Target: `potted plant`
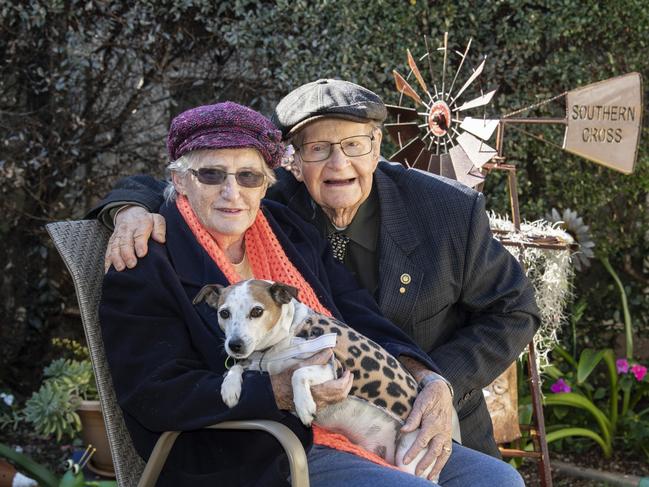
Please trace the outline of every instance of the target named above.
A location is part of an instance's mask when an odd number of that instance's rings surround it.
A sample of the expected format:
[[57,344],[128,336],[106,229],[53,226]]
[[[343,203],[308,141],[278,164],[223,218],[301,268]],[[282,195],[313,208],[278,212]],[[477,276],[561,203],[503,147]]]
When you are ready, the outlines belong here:
[[24,421],[32,424],[36,433],[45,436],[54,435],[58,441],[64,438],[74,439],[80,435],[84,444],[92,444],[98,449],[88,467],[95,472],[107,476],[114,476],[114,469],[97,391],[95,379],[87,348],[72,340],[54,338],[51,343],[65,351],[69,358],[59,358],[52,361],[43,371],[43,381],[40,387],[26,402],[22,410],[14,411],[10,419],[4,418],[3,423],[16,423]]

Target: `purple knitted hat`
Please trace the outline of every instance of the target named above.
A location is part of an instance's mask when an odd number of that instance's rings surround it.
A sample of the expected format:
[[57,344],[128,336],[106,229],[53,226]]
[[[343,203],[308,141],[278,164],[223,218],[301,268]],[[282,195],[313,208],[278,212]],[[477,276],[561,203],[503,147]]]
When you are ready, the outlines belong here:
[[281,141],[281,133],[268,118],[249,108],[233,102],[225,102],[211,105],[200,106],[186,111],[175,117],[172,121],[167,140],[167,149],[172,162],[191,151],[205,149],[242,148],[255,148],[260,152],[266,163],[272,169],[279,167],[284,151],[284,146]]

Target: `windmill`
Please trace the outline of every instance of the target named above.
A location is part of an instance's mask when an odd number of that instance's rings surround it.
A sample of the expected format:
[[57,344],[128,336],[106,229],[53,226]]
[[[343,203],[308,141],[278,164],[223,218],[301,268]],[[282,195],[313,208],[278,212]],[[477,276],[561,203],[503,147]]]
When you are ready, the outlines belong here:
[[[427,83],[414,57],[407,50],[408,74],[403,77],[397,70],[393,71],[399,97],[398,105],[387,105],[388,111],[394,121],[385,125],[386,130],[399,149],[389,158],[408,166],[456,179],[470,187],[480,186],[489,170],[508,170],[514,223],[518,230],[520,223],[515,181],[515,166],[506,164],[503,153],[505,128],[520,125],[563,125],[565,129],[562,145],[536,138],[571,153],[626,174],[633,173],[642,123],[642,80],[639,73],[631,73],[566,92],[500,117],[486,116],[486,110],[497,90],[484,90],[482,77],[487,57],[481,57],[476,67],[472,65],[469,54],[472,40],[460,51],[449,48],[447,32],[441,46],[432,51],[425,37],[426,52],[418,59],[420,65],[427,66],[431,79]],[[566,100],[565,114],[564,118],[521,118],[515,116],[561,98]],[[457,67],[451,77],[446,74],[454,63]],[[495,132],[495,149],[488,145]],[[436,67],[441,61],[440,73],[436,75]],[[458,81],[465,78],[461,86]]]
[[[473,188],[483,182],[485,175],[480,169],[496,155],[496,150],[486,144],[498,126],[498,120],[487,119],[484,113],[485,108],[491,101],[497,90],[484,91],[481,78],[486,62],[484,56],[476,67],[472,67],[468,55],[471,45],[470,39],[462,53],[448,48],[448,35],[444,34],[443,46],[434,52],[442,54],[441,76],[427,83],[411,52],[407,50],[409,74],[405,77],[395,70],[394,75],[397,89],[400,94],[399,105],[387,105],[388,113],[397,121],[385,124],[385,129],[400,149],[389,158],[405,165],[456,179]],[[418,61],[427,65],[431,78],[436,69],[436,61],[426,38],[426,52]],[[453,77],[446,78],[446,73],[450,64],[458,64]],[[461,86],[458,81],[463,69],[470,72],[468,77]],[[422,96],[408,81],[415,78]],[[478,109],[482,109],[482,117],[472,117],[467,114],[474,114]]]
[[[521,232],[520,215],[517,190],[516,165],[507,163],[503,152],[506,127],[513,128],[568,152],[626,174],[634,172],[642,122],[642,80],[639,73],[631,73],[562,93],[543,101],[501,116],[487,116],[486,111],[496,91],[493,87],[485,89],[481,78],[487,60],[483,56],[474,67],[469,56],[472,40],[460,51],[449,48],[448,36],[445,32],[441,47],[431,50],[425,37],[426,52],[417,60],[407,51],[408,72],[406,76],[393,72],[399,97],[398,104],[386,106],[393,121],[385,124],[386,130],[399,149],[389,158],[408,167],[449,177],[471,187],[479,187],[491,170],[507,171],[514,235],[494,232],[503,244],[523,250],[529,247],[553,250],[567,250],[567,243],[545,235],[529,235]],[[501,449],[503,456],[532,457],[538,459],[541,483],[545,486],[552,486],[535,349],[533,341],[529,347],[528,369],[535,422],[531,436],[536,450],[532,452],[516,449]],[[562,118],[522,118],[517,115],[565,97],[565,112]],[[554,125],[565,127],[561,145],[536,136],[518,127],[527,125]],[[517,379],[511,367],[501,378],[513,389],[511,382]],[[430,76],[427,83],[419,66],[427,67]],[[489,145],[495,132],[495,148]],[[446,77],[451,66],[456,66],[455,71]]]

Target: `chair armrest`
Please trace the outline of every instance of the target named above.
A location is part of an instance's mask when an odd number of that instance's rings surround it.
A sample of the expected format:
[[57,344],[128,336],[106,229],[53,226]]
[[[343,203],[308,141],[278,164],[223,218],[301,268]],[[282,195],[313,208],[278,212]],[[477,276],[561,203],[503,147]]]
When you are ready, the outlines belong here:
[[[296,435],[286,425],[270,420],[246,420],[244,421],[228,421],[205,427],[207,429],[227,429],[260,430],[270,433],[280,442],[288,457],[290,467],[292,487],[309,487],[308,469],[305,451]],[[158,440],[145,467],[137,487],[153,487],[157,480],[171,449],[177,438],[182,432],[168,432],[163,433]]]

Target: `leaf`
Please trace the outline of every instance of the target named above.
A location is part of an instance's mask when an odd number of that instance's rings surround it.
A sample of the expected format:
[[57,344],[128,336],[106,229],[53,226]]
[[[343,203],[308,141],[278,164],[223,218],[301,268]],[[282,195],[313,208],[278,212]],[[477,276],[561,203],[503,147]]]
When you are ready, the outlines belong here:
[[555,441],[565,438],[578,436],[585,437],[592,439],[599,444],[607,458],[611,456],[612,451],[612,447],[606,443],[602,437],[596,433],[588,429],[575,427],[571,428],[565,428],[551,432],[546,435],[546,440],[548,444]]
[[547,406],[567,406],[582,409],[589,412],[594,418],[598,424],[600,429],[607,444],[611,444],[611,433],[612,429],[611,422],[607,416],[589,400],[580,394],[569,392],[571,393],[551,394],[546,395],[543,403]]
[[602,350],[597,351],[592,349],[585,349],[580,356],[577,368],[577,380],[578,384],[582,384],[590,375],[599,362],[601,361],[606,351]]
[[17,452],[8,446],[0,442],[0,455],[16,463],[20,467],[32,476],[41,484],[46,487],[58,487],[58,480],[54,474],[50,471],[36,462],[28,456],[21,453]]
[[575,360],[567,351],[557,344],[554,348],[552,352],[556,352],[570,364],[574,367],[577,368],[577,363]]
[[557,419],[561,420],[564,419],[569,412],[569,408],[565,407],[558,406],[553,408],[553,412]]
[[607,396],[606,395],[608,391],[608,390],[602,387],[598,387],[595,391],[593,395],[593,400],[598,400],[602,399]]
[[559,368],[552,364],[550,364],[543,369],[543,373],[547,375],[551,378],[556,380],[564,375],[562,371]]

